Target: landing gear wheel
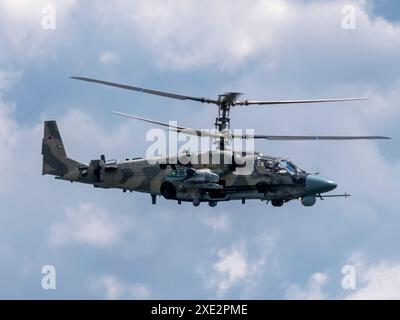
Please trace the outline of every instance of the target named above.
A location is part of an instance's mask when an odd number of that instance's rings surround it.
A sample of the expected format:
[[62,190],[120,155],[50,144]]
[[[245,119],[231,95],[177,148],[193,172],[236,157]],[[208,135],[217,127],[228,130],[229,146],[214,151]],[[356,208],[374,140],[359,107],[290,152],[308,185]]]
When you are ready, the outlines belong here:
[[217,205],[217,201],[209,201],[208,203],[210,207],[216,207]]
[[277,207],[282,207],[284,203],[284,201],[282,200],[275,199],[271,200],[271,202],[272,206]]
[[198,207],[200,204],[200,200],[198,199],[193,199],[193,206]]

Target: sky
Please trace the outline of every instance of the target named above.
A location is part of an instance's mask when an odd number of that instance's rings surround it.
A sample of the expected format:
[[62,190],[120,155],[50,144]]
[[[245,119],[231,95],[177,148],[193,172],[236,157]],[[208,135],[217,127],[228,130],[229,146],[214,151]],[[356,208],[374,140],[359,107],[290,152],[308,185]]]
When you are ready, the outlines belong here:
[[[371,0],[339,1],[242,0],[200,1],[115,1],[39,0],[1,0],[0,5],[0,260],[0,299],[339,299],[400,298],[400,247],[398,194],[400,175],[399,149],[400,51],[400,7],[398,1]],[[338,183],[337,192],[353,194],[351,198],[320,201],[313,207],[305,208],[296,200],[277,208],[258,201],[220,203],[215,209],[205,205],[195,208],[189,203],[180,205],[160,198],[154,207],[149,195],[97,189],[90,186],[66,183],[41,174],[41,143],[44,120],[57,119],[68,155],[84,163],[101,156],[118,159],[144,156],[149,145],[145,138],[151,126],[111,115],[113,109],[165,122],[175,120],[182,125],[204,129],[213,124],[217,112],[213,106],[171,100],[70,80],[74,74],[197,96],[215,97],[225,91],[244,92],[249,99],[293,99],[349,97],[369,97],[368,101],[340,104],[242,108],[232,110],[232,127],[250,128],[261,134],[327,134],[384,135],[392,137],[391,141],[317,142],[256,142],[256,149],[266,154],[288,157],[307,172],[318,172]],[[42,266],[53,265],[56,271],[56,289],[42,289]],[[345,265],[355,270],[355,288],[345,289],[342,285]],[[355,10],[355,28],[342,27],[348,6]],[[55,28],[46,28],[48,9],[55,9]]]

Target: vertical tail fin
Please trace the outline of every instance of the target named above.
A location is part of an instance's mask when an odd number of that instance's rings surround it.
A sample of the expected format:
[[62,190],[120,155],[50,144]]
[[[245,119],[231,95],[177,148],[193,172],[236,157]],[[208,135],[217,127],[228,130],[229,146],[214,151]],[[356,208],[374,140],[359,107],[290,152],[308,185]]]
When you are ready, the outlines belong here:
[[83,164],[78,162],[67,157],[61,137],[58,128],[56,121],[44,121],[44,135],[42,143],[42,148],[43,162],[42,175],[48,174],[62,177],[68,172],[78,167]]

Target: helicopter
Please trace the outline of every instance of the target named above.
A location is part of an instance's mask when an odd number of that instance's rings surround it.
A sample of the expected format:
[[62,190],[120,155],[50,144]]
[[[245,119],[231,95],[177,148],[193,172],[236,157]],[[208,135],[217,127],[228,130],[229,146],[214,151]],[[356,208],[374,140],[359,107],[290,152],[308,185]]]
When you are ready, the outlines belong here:
[[325,103],[365,100],[365,98],[318,99],[308,100],[240,100],[242,94],[237,92],[229,92],[218,95],[217,99],[190,96],[78,76],[72,77],[72,79],[115,87],[178,100],[186,100],[216,105],[218,109],[214,131],[201,130],[175,125],[120,112],[112,111],[117,115],[165,127],[170,131],[187,135],[215,139],[217,148],[213,150],[191,152],[187,151],[180,153],[149,158],[128,158],[122,161],[106,160],[105,155],[86,164],[72,159],[67,156],[56,120],[44,121],[44,134],[42,142],[42,154],[43,158],[42,175],[53,175],[56,179],[93,185],[97,188],[112,188],[121,189],[125,192],[140,192],[150,194],[152,204],[156,204],[159,196],[179,203],[190,202],[197,207],[203,202],[214,208],[220,202],[238,200],[245,204],[247,200],[260,200],[279,208],[291,200],[299,200],[304,207],[312,207],[318,199],[342,197],[347,198],[350,194],[326,194],[337,187],[336,183],[317,174],[311,174],[300,168],[288,159],[266,155],[256,151],[248,152],[230,150],[229,143],[235,139],[262,139],[270,141],[369,140],[383,140],[391,138],[383,136],[310,136],[242,134],[234,134],[230,129],[230,110],[235,107],[243,107],[257,105],[271,105]]

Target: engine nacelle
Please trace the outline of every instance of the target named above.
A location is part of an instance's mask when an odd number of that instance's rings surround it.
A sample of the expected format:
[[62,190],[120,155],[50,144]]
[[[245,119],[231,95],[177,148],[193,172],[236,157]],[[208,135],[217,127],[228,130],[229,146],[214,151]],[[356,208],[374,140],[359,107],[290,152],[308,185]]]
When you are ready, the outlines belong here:
[[303,206],[309,207],[313,206],[316,202],[316,196],[314,195],[310,195],[302,197],[301,202]]
[[187,180],[196,183],[205,184],[214,183],[218,183],[219,181],[219,175],[214,173],[207,169],[201,169],[199,170],[195,170],[195,171],[192,177]]
[[194,183],[198,184],[219,183],[219,175],[213,172],[208,169],[202,169],[196,170],[192,168],[179,168],[181,169],[173,170],[171,174],[166,177],[166,181],[182,181]]

